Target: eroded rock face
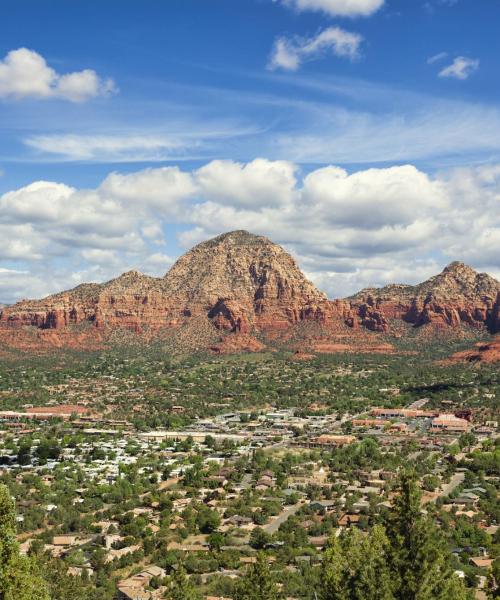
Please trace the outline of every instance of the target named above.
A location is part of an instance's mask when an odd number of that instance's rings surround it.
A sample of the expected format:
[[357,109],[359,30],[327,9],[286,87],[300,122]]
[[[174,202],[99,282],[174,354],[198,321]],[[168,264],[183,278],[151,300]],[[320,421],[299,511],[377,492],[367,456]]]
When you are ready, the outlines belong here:
[[500,331],[499,308],[500,283],[485,273],[478,273],[471,268],[459,262],[453,262],[439,274],[420,284],[414,286],[402,285],[391,285],[378,289],[366,289],[349,299],[357,311],[361,324],[374,331],[388,331],[392,319],[401,319],[417,327],[429,324],[439,327],[454,327],[464,324],[474,327],[487,327],[493,332]]
[[24,301],[4,310],[0,319],[3,324],[16,327],[28,325],[44,329],[58,329],[85,321],[92,322],[98,330],[107,327],[123,327],[139,332],[148,329],[179,326],[189,318],[206,315],[218,329],[246,334],[253,330],[280,329],[303,320],[327,320],[333,309],[325,296],[304,276],[293,258],[279,246],[266,238],[243,231],[237,231],[222,235],[198,245],[179,259],[164,278],[154,278],[132,271],[104,284],[89,284],[37,301]]
[[294,259],[280,247],[264,237],[251,234],[245,231],[237,231],[222,235],[198,245],[179,259],[164,278],[170,298],[180,307],[184,307],[192,313],[206,313],[218,328],[246,333],[255,327],[259,330],[282,328],[305,319],[325,318],[330,309],[326,296],[305,278]]
[[[220,352],[232,348],[257,348],[261,342],[256,340],[261,333],[268,338],[286,340],[292,326],[312,323],[324,332],[331,346],[332,335],[346,336],[346,329],[362,344],[367,342],[368,331],[387,333],[395,321],[404,321],[418,327],[429,325],[440,328],[465,324],[475,327],[486,327],[492,332],[500,331],[500,285],[498,281],[461,263],[452,263],[439,274],[416,286],[390,285],[380,289],[367,289],[348,299],[330,301],[303,275],[294,259],[283,248],[266,238],[243,231],[233,231],[199,244],[181,257],[164,277],[157,278],[130,271],[104,284],[83,284],[72,290],[35,301],[22,301],[0,311],[0,333],[8,331],[1,339],[17,339],[22,331],[28,332],[32,329],[45,334],[44,339],[67,340],[84,328],[86,340],[93,330],[100,339],[107,332],[121,328],[149,336],[160,330],[195,326],[198,331],[202,322],[224,340]],[[239,336],[235,342],[225,339],[227,332]]]
[[500,338],[497,337],[490,342],[476,344],[472,349],[456,353],[451,356],[449,360],[451,362],[471,362],[473,363],[478,362],[491,363],[500,362]]

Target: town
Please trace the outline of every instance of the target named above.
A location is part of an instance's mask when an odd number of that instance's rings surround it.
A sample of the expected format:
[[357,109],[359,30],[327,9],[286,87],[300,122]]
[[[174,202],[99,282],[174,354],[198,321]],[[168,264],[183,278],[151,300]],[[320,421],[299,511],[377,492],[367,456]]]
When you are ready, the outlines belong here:
[[[408,393],[407,371],[394,378],[395,365],[365,359],[348,362],[317,360],[247,360],[207,359],[186,366],[166,365],[132,358],[113,362],[96,378],[91,395],[87,378],[54,370],[52,382],[47,372],[33,392],[19,386],[14,370],[2,373],[3,396],[10,408],[0,412],[0,483],[5,483],[16,498],[18,537],[22,554],[35,554],[49,565],[57,564],[61,587],[99,590],[100,598],[139,600],[163,598],[170,578],[182,571],[205,599],[232,598],[235,584],[264,552],[286,598],[313,598],[314,584],[329,540],[352,528],[364,533],[390,510],[400,469],[412,467],[421,482],[422,506],[445,533],[456,573],[479,598],[485,598],[500,540],[498,530],[499,446],[497,405],[500,388],[492,373],[469,372],[463,388],[426,386],[427,396],[416,389]],[[265,396],[255,386],[256,380],[272,379],[277,371],[286,373]],[[214,397],[198,397],[204,383]],[[154,411],[162,399],[165,409],[161,419]],[[391,385],[383,385],[382,373],[390,373]],[[240,386],[225,385],[225,381],[242,380]],[[295,385],[303,390],[290,401]],[[117,376],[125,368],[136,373]],[[34,404],[35,398],[44,398],[44,404]]]

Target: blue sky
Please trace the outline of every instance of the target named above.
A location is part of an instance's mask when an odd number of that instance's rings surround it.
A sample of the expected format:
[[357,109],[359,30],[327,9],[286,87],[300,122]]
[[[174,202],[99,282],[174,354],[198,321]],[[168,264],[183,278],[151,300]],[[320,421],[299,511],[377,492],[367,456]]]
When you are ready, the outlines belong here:
[[158,276],[190,245],[228,229],[246,228],[269,236],[292,251],[309,276],[331,296],[342,296],[366,285],[378,285],[395,280],[414,282],[435,272],[451,260],[460,259],[496,275],[500,273],[499,169],[500,159],[500,121],[498,64],[500,3],[490,0],[109,0],[101,3],[75,0],[4,0],[0,41],[0,232],[5,242],[0,254],[0,302],[41,295],[88,280],[105,280],[133,267]]

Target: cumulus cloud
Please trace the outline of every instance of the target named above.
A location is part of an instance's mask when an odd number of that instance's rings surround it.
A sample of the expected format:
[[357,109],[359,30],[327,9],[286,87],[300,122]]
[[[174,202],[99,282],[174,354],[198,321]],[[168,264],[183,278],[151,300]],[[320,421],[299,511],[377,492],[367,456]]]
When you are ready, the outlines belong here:
[[295,173],[298,168],[292,163],[285,161],[271,161],[263,159],[257,159],[249,163],[243,164],[228,160],[223,161],[217,160],[211,162],[196,171],[196,179],[198,184],[203,191],[204,198],[222,204],[254,208],[277,206],[289,202],[296,183]]
[[439,72],[439,76],[443,78],[452,78],[460,80],[467,80],[474,72],[478,70],[480,63],[479,59],[474,59],[462,56],[459,56],[454,59],[452,63],[444,68]]
[[192,174],[181,171],[178,167],[163,167],[161,168],[150,168],[130,174],[110,173],[102,183],[99,189],[101,195],[112,198],[131,205],[135,205],[137,210],[145,206],[150,210],[155,210],[161,215],[166,216],[174,214],[178,211],[178,204],[183,200],[193,196],[198,190]]
[[151,168],[131,173],[110,173],[95,189],[78,189],[59,182],[36,182],[0,196],[0,269],[0,300],[9,302],[24,296],[37,296],[92,280],[103,281],[132,268],[162,276],[173,262],[173,231],[182,249],[225,231],[242,228],[268,236],[292,252],[310,277],[333,297],[345,296],[365,287],[397,281],[415,283],[437,272],[450,260],[463,260],[494,275],[500,273],[500,165],[458,169],[431,175],[410,164],[350,172],[333,165],[303,173],[296,164],[259,158],[248,163],[215,160],[193,171],[174,167]]
[[349,17],[370,16],[380,9],[384,5],[384,0],[281,0],[282,3],[299,11],[320,11],[328,15],[336,17],[340,16],[345,17]]
[[305,38],[295,37],[290,39],[283,37],[277,39],[272,50],[267,69],[273,70],[280,69],[296,71],[303,62],[313,60],[323,55],[330,50],[335,56],[347,58],[354,61],[359,55],[359,50],[362,40],[362,36],[356,33],[352,33],[337,27],[328,27],[311,38]]
[[338,225],[355,226],[366,229],[376,229],[384,226],[407,225],[415,221],[416,216],[423,213],[424,209],[437,209],[446,205],[446,198],[440,183],[434,181],[411,165],[380,169],[369,169],[349,175],[345,170],[337,167],[325,167],[312,172],[305,178],[302,193],[304,200],[307,204],[319,205],[331,211],[330,220]]
[[97,96],[105,96],[116,92],[116,86],[112,79],[101,79],[94,70],[90,69],[62,74],[57,73],[54,69],[49,66],[43,56],[25,47],[10,51],[0,63],[0,98],[9,98],[13,99],[32,98],[42,99],[57,98],[75,102],[84,102]]

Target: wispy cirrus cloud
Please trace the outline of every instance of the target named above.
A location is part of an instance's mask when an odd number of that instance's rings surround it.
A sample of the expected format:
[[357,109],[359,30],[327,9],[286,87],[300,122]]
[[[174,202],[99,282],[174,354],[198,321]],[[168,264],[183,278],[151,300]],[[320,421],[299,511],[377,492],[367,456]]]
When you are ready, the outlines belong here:
[[104,161],[110,160],[118,162],[131,159],[164,160],[167,156],[186,148],[187,141],[175,137],[148,135],[105,135],[50,134],[28,137],[24,143],[31,148],[43,153],[58,155],[61,159],[77,161],[81,160]]
[[448,55],[448,53],[443,51],[431,56],[427,59],[427,64],[433,64],[440,61],[444,60]]
[[336,56],[353,60],[359,57],[359,49],[363,39],[360,34],[349,32],[339,27],[329,27],[310,38],[303,38],[296,36],[292,38],[280,37],[275,41],[268,64],[268,70],[282,69],[295,72],[304,62],[317,59],[329,52]]
[[[239,158],[246,161],[262,154],[273,159],[286,159],[301,163],[386,163],[396,161],[437,161],[440,165],[500,161],[500,110],[493,104],[446,98],[350,77],[315,75],[281,70],[248,72],[247,77],[258,81],[258,90],[244,93],[237,87],[184,86],[175,91],[180,97],[192,99],[179,108],[173,101],[167,105],[134,106],[134,111],[150,116],[140,122],[126,112],[117,111],[106,121],[103,117],[85,125],[84,132],[68,114],[64,120],[50,121],[34,114],[36,128],[40,133],[24,135],[21,122],[19,130],[24,146],[12,144],[8,155],[0,156],[5,166],[14,161],[46,163],[80,161],[106,163],[176,160],[209,160],[213,158]],[[65,105],[64,110],[75,109],[74,105]],[[117,98],[118,110],[123,99]]]
[[24,139],[24,144],[35,151],[39,157],[55,156],[58,160],[69,161],[114,162],[159,162],[167,160],[190,158],[207,153],[209,145],[220,143],[229,138],[236,139],[255,134],[259,129],[249,126],[240,125],[231,122],[223,123],[216,123],[210,128],[198,122],[186,122],[184,130],[178,126],[169,133],[137,133],[133,131],[127,134],[94,134],[90,135],[73,133],[33,135]]
[[10,51],[0,63],[0,98],[17,99],[29,98],[44,99],[61,99],[79,103],[95,97],[109,95],[117,91],[116,85],[112,79],[101,79],[93,69],[85,69],[81,71],[60,74],[48,65],[44,57],[33,50],[25,48],[21,48]]

